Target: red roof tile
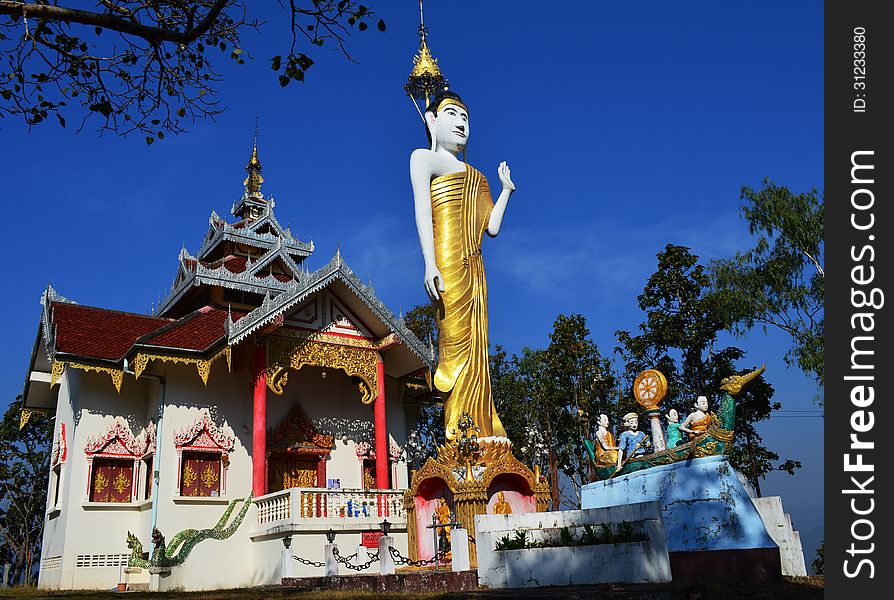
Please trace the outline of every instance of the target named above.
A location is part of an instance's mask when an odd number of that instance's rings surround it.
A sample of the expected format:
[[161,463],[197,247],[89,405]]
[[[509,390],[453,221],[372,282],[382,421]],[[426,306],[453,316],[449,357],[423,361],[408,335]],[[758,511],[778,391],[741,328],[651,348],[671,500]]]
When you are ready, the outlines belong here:
[[102,359],[121,360],[137,339],[168,324],[172,320],[80,305],[55,302],[52,306],[52,321],[56,335],[56,351],[79,356]]
[[[156,333],[152,333],[143,337],[138,341],[142,344],[192,350],[206,350],[225,335],[224,327],[228,312],[218,307],[206,306],[183,317],[165,327]],[[232,315],[234,322],[246,314],[233,310]]]

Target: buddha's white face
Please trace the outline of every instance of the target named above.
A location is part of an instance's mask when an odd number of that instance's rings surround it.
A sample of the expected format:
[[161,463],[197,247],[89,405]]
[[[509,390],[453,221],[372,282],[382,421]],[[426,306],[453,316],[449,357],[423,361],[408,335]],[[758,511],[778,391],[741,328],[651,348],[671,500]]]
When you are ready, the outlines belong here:
[[469,135],[469,118],[466,110],[456,104],[447,104],[435,116],[431,113],[426,113],[426,118],[430,128],[434,130],[437,145],[443,147],[453,153],[458,153],[466,147]]
[[599,417],[599,426],[603,427],[604,428],[608,428],[609,424],[609,420],[606,414],[600,414]]
[[708,399],[704,396],[699,396],[696,401],[695,406],[699,411],[706,412],[708,409]]

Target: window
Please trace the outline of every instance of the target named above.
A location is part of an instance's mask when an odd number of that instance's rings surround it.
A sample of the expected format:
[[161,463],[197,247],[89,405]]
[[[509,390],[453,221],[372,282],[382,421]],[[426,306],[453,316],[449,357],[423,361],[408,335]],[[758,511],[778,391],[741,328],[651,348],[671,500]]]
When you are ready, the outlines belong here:
[[[376,489],[376,463],[375,459],[365,458],[367,459],[363,459],[363,489]],[[391,473],[389,469],[388,476],[389,489],[391,486]]]
[[145,472],[144,477],[143,499],[147,500],[151,499],[153,483],[153,455],[149,455],[143,459],[143,467]]
[[124,503],[131,501],[133,484],[134,462],[130,460],[124,460],[101,458],[94,458],[90,486],[90,502],[99,502]]
[[60,500],[60,494],[61,476],[62,464],[57,464],[52,470],[52,492],[51,501],[49,507],[52,508],[56,507]]
[[194,497],[217,497],[221,495],[221,461],[222,457],[221,453],[199,452],[183,452],[181,464],[180,485],[180,495]]

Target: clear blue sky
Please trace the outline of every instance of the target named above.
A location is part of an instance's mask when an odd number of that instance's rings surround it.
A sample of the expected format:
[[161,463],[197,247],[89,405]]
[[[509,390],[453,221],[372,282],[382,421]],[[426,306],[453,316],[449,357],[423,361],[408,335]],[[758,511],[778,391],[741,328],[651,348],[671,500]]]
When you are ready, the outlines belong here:
[[[616,329],[634,329],[642,318],[634,300],[656,265],[655,254],[668,243],[685,244],[705,259],[728,256],[752,243],[736,213],[741,185],[757,187],[766,175],[798,192],[823,186],[823,6],[816,2],[584,2],[548,3],[427,0],[426,13],[431,48],[447,78],[471,109],[469,161],[495,182],[498,162],[508,160],[516,186],[499,239],[486,241],[492,340],[517,353],[523,346],[544,346],[557,313],[583,312],[602,352],[611,353]],[[371,274],[378,295],[395,310],[425,301],[408,174],[408,153],[425,142],[421,121],[402,90],[417,44],[416,0],[369,0],[389,27],[384,35],[373,28],[348,42],[359,64],[348,63],[332,48],[317,52],[306,82],[280,90],[268,58],[285,52],[287,30],[271,2],[262,35],[246,34],[243,47],[255,58],[240,68],[221,56],[225,78],[219,96],[229,109],[215,122],[198,123],[186,134],[146,147],[141,135],[123,139],[73,131],[75,112],[66,114],[70,129],[59,129],[54,119],[30,132],[8,118],[1,125],[7,188],[5,237],[10,275],[2,303],[7,322],[0,387],[10,401],[20,392],[39,317],[39,296],[49,279],[59,292],[81,303],[143,313],[170,286],[181,244],[196,252],[212,208],[225,215],[240,195],[257,113],[260,118],[260,157],[264,167],[264,191],[275,196],[279,220],[317,245],[310,267],[324,265],[339,243],[347,262],[364,279]],[[797,476],[771,475],[763,486],[765,495],[780,494],[802,536],[808,565],[822,536],[823,418],[779,418],[759,427],[769,448],[805,464]],[[815,410],[816,387],[798,371],[788,370],[781,359],[790,341],[780,334],[756,332],[738,343],[748,352],[742,366],[765,362],[784,410]]]

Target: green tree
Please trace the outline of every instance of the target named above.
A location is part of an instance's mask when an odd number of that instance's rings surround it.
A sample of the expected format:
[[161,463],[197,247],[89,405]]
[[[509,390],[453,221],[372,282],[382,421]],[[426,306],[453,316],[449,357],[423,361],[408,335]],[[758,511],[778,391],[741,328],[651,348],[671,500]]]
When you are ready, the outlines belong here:
[[[646,369],[654,368],[663,372],[668,381],[668,393],[662,405],[663,409],[676,408],[683,414],[689,412],[693,400],[700,394],[716,400],[720,381],[734,372],[748,372],[754,367],[738,370],[735,363],[744,357],[744,351],[734,346],[718,347],[718,335],[743,319],[742,306],[725,290],[712,290],[710,278],[705,268],[686,247],[669,244],[658,255],[658,269],[648,280],[638,302],[646,320],[639,326],[640,334],[635,336],[625,330],[616,332],[619,345],[617,349],[625,364],[624,381],[629,390],[637,374]],[[730,457],[733,466],[742,471],[760,495],[760,482],[769,471],[779,470],[791,473],[802,465],[791,459],[779,462],[779,455],[764,446],[754,424],[770,417],[771,411],[781,409],[781,403],[771,401],[774,391],[772,386],[761,377],[744,390],[736,399],[736,438]]]
[[[216,98],[216,88],[221,78],[219,62],[228,58],[242,65],[251,55],[242,45],[243,33],[262,31],[265,23],[252,16],[260,8],[243,0],[99,0],[93,10],[85,10],[72,0],[0,0],[0,56],[5,58],[0,69],[0,115],[22,118],[30,128],[55,116],[61,126],[66,126],[65,112],[82,118],[81,129],[91,117],[101,131],[144,134],[148,144],[168,133],[179,133],[197,119],[213,118],[224,109]],[[279,4],[282,20],[289,22],[290,35],[283,35],[281,53],[268,59],[283,88],[293,81],[302,81],[314,62],[310,54],[327,45],[336,48],[352,61],[345,45],[353,30],[366,31],[375,18],[372,9],[352,0],[293,0]],[[385,31],[385,22],[378,20],[377,29]]]
[[813,570],[816,575],[824,575],[824,541],[822,541],[816,551],[816,557],[811,566]]
[[54,421],[49,415],[33,414],[24,428],[19,429],[20,400],[10,404],[0,423],[0,554],[13,563],[11,583],[33,584],[35,562],[39,559],[45,513],[51,441]]
[[499,346],[491,358],[491,378],[495,405],[518,457],[526,463],[539,465],[549,473],[552,506],[556,509],[561,505],[580,506],[580,487],[590,481],[589,463],[581,441],[593,435],[598,424],[595,418],[600,412],[609,412],[613,405],[615,378],[608,360],[601,356],[596,345],[590,338],[585,318],[578,314],[557,316],[547,349],[524,348],[521,355],[507,359],[504,351]]
[[[420,404],[418,408],[414,427],[409,434],[407,447],[408,451],[408,460],[411,468],[417,469],[430,457],[434,457],[437,453],[437,448],[445,442],[443,404],[434,392]],[[436,318],[436,306],[430,303],[426,303],[413,308],[404,315],[404,319],[408,327],[421,341],[429,343],[436,353],[438,346],[438,334]]]
[[758,324],[764,327],[775,327],[789,334],[793,343],[785,355],[786,362],[813,376],[822,388],[824,381],[824,283],[823,236],[824,206],[822,198],[815,189],[807,193],[796,194],[765,179],[759,191],[746,186],[742,188],[740,214],[748,223],[750,233],[757,236],[756,246],[746,252],[738,253],[732,258],[712,262],[711,269],[714,288],[724,293],[736,305],[738,316],[734,323],[734,330],[741,334]]

